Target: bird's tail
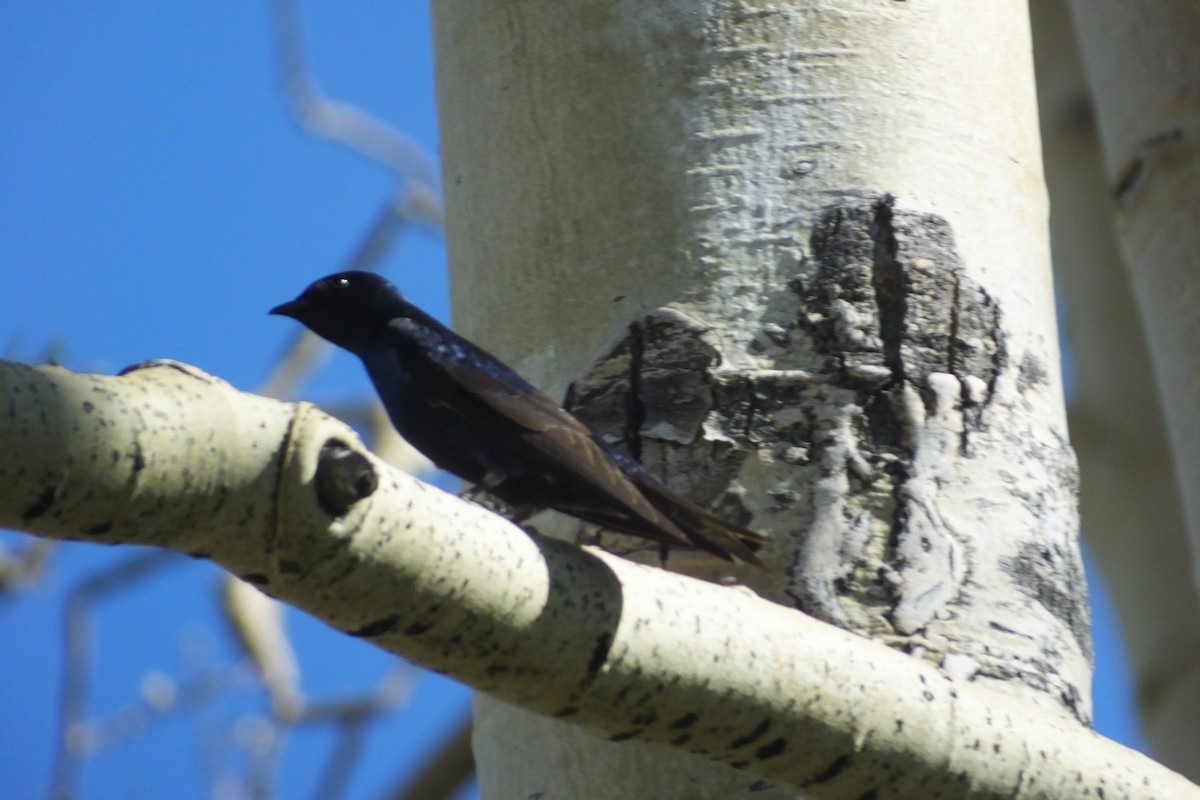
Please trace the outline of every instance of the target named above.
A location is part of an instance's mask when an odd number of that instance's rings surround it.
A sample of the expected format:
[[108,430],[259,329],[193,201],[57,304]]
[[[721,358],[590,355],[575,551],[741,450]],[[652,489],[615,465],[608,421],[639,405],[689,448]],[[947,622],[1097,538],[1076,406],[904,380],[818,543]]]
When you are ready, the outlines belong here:
[[765,569],[766,565],[755,555],[769,540],[763,535],[732,523],[691,501],[675,493],[656,481],[639,481],[639,487],[643,494],[658,510],[678,527],[696,547]]

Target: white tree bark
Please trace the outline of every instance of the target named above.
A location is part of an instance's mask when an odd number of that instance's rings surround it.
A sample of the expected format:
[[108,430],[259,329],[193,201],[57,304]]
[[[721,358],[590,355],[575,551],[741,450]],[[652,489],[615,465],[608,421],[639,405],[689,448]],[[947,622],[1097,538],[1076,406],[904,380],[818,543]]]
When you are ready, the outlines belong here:
[[[761,594],[927,659],[947,672],[1086,721],[1089,717],[1090,640],[1074,507],[1075,471],[1064,428],[1027,19],[1022,4],[582,0],[554,4],[443,0],[433,5],[452,282],[463,328],[552,391],[573,384],[571,405],[610,438],[731,516],[772,534],[773,578],[746,577]],[[741,776],[590,737],[483,700],[477,705],[477,757],[486,796],[695,796],[721,796],[745,787]],[[617,338],[579,379],[602,341]]]
[[[284,404],[246,394],[185,365],[159,362],[110,378],[0,362],[0,525],[58,538],[162,546],[211,558],[244,579],[343,630],[537,714],[554,715],[613,740],[634,737],[665,752],[687,750],[738,768],[746,789],[777,785],[817,797],[1025,797],[1200,797],[1200,790],[1142,756],[1092,734],[1070,718],[940,673],[935,667],[737,589],[709,584],[531,535],[476,506],[427,486],[369,455],[346,427],[306,404]],[[692,786],[694,796],[710,796],[712,787]]]
[[1200,30],[1200,9],[1186,0],[1161,2],[1105,3],[1073,3],[1100,125],[1101,139],[1117,216],[1119,238],[1147,328],[1166,411],[1189,524],[1195,542],[1200,536],[1200,425],[1195,410],[1200,391],[1196,381],[1198,362],[1197,335],[1200,325],[1194,296],[1200,281],[1200,235],[1195,224],[1200,208],[1200,97],[1194,87],[1200,70],[1200,53],[1194,45]]
[[1080,457],[1082,527],[1113,597],[1135,676],[1143,729],[1158,759],[1192,777],[1200,776],[1200,719],[1193,711],[1200,706],[1200,601],[1195,588],[1183,511],[1144,329],[1113,226],[1113,198],[1106,184],[1092,104],[1066,0],[1041,0],[1031,5],[1047,179],[1051,199],[1052,245],[1066,334],[1072,350],[1073,393],[1070,403],[1071,440]]
[[1073,6],[1097,111],[1110,186],[1116,208],[1119,237],[1147,329],[1165,405],[1190,528],[1194,542],[1200,534],[1200,417],[1194,413],[1200,395],[1197,338],[1200,322],[1194,297],[1200,278],[1200,234],[1195,223],[1200,211],[1200,97],[1194,86],[1200,70],[1200,51],[1194,46],[1200,31],[1200,8],[1187,0],[1160,2],[1075,2]]

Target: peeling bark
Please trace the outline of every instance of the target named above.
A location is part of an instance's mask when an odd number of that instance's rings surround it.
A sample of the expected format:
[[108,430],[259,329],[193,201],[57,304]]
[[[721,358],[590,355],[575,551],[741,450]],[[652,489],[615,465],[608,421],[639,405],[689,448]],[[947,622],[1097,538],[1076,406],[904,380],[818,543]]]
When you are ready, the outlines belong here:
[[[785,601],[808,613],[983,680],[1018,680],[1044,700],[1088,721],[1087,687],[1077,685],[1064,668],[1092,655],[1084,576],[1070,530],[1038,529],[1039,519],[1055,520],[1073,501],[1076,481],[1073,453],[1062,439],[1039,443],[1041,421],[1030,415],[1021,398],[1047,381],[1046,370],[1032,352],[1012,359],[997,299],[965,273],[946,219],[902,208],[887,196],[873,203],[845,202],[824,208],[813,228],[810,257],[787,286],[793,305],[790,321],[764,324],[752,350],[776,369],[736,368],[713,328],[674,308],[659,309],[636,320],[568,390],[566,406],[605,437],[670,479],[675,477],[728,518],[773,532],[775,560],[786,571]],[[995,531],[995,541],[1010,540],[1010,549],[980,547],[976,531],[1007,519],[996,510],[1009,505],[1029,526],[1030,539],[1012,540],[1013,531]],[[996,603],[995,579],[1020,600]],[[768,487],[762,499],[747,500],[746,485]],[[781,563],[780,551],[795,540],[795,555]],[[963,617],[971,618],[972,636],[962,634]]]

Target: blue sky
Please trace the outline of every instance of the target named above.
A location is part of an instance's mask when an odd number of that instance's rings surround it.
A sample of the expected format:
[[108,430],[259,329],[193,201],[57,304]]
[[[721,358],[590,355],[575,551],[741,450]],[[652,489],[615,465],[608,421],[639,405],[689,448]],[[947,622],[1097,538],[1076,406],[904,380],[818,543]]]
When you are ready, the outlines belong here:
[[[73,369],[110,372],[151,357],[184,360],[250,391],[260,384],[295,325],[265,311],[342,265],[396,186],[388,172],[339,146],[302,134],[289,119],[277,84],[267,3],[223,0],[199,4],[13,2],[0,4],[0,287],[0,352],[10,359],[35,360],[51,347],[60,361]],[[45,579],[27,592],[0,601],[0,633],[6,643],[0,666],[0,768],[11,797],[43,796],[48,785],[62,657],[61,624],[65,593],[83,577],[129,558],[132,551],[79,545],[58,549]],[[362,1],[347,4],[309,3],[304,10],[311,62],[326,93],[366,108],[436,153],[437,141],[427,4]],[[113,711],[136,699],[139,682],[152,670],[179,677],[199,663],[227,663],[234,655],[217,615],[215,567],[182,559],[98,606],[94,617],[98,650],[90,710]],[[202,797],[211,795],[215,739],[241,716],[260,709],[261,699],[244,689],[192,718],[177,717],[85,764],[82,796]],[[410,703],[370,729],[364,767],[355,773],[349,797],[378,797],[429,751],[467,708],[467,692],[443,678],[422,675]],[[385,674],[394,658],[329,630],[297,611],[288,618],[302,661],[305,691],[314,699],[351,694]],[[448,315],[444,250],[436,234],[414,229],[400,238],[384,269],[412,300],[445,319]],[[1100,732],[1136,746],[1127,675],[1119,657],[1110,613],[1101,602],[1097,607],[1097,716]],[[331,738],[325,733],[304,731],[292,737],[280,774],[280,796],[309,796]],[[338,353],[306,388],[303,397],[327,405],[365,396],[370,390],[356,360]]]

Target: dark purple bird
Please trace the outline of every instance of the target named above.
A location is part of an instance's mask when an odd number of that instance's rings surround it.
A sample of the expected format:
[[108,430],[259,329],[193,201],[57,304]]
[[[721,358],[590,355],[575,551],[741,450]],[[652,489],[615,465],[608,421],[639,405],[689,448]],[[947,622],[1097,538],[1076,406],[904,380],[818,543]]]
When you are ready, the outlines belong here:
[[273,308],[270,313],[293,317],[318,335],[360,357],[392,421],[401,435],[435,464],[518,508],[549,508],[616,531],[635,535],[666,545],[699,548],[725,559],[763,566],[755,553],[767,541],[762,535],[726,521],[675,493],[633,458],[607,444],[573,416],[498,359],[457,334],[403,298],[389,281],[373,273],[354,271],[327,276],[310,285],[298,298]]

